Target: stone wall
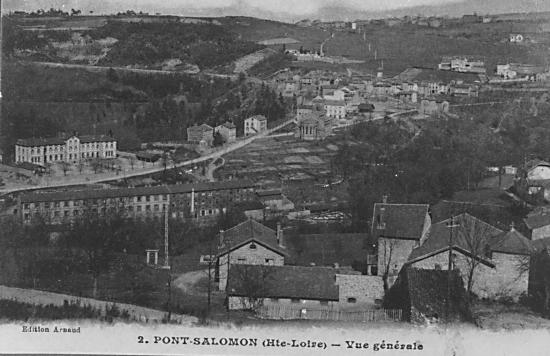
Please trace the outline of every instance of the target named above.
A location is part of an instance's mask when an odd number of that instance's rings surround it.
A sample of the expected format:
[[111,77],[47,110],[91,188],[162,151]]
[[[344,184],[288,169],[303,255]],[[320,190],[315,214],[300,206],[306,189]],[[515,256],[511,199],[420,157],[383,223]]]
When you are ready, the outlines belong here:
[[[359,305],[372,308],[376,305],[376,301],[377,299],[381,300],[384,295],[383,282],[380,276],[359,275],[337,274],[336,277],[336,283],[339,287],[339,302],[341,307]],[[355,298],[356,303],[350,303],[347,298]]]
[[538,228],[532,230],[532,234],[531,239],[534,240],[550,237],[550,225],[546,225],[548,226],[545,226]]
[[[254,243],[256,247],[255,249],[251,248],[252,242],[251,242],[229,253],[230,264],[268,265],[277,265],[279,266],[284,265],[284,256],[264,247],[260,244]],[[219,290],[225,290],[226,286],[228,261],[227,259],[228,255],[226,254],[219,258]],[[272,259],[274,261],[265,261],[268,259]]]
[[418,246],[418,241],[414,240],[408,240],[390,239],[382,237],[378,239],[378,276],[383,276],[386,269],[389,263],[389,288],[394,283],[403,265],[404,265],[413,249]]
[[[473,281],[472,292],[481,298],[498,299],[505,297],[517,301],[522,294],[527,294],[528,286],[528,271],[522,269],[521,265],[528,266],[529,258],[528,256],[506,254],[500,253],[493,253],[491,262],[495,265],[495,269],[479,263],[474,272]],[[448,252],[446,251],[420,261],[413,264],[413,267],[418,268],[430,269],[439,268],[446,270],[448,266]],[[454,252],[454,260],[455,268],[459,269],[466,289],[467,287],[469,269],[468,264],[469,258],[458,252]]]
[[[301,299],[297,302],[289,298],[263,298],[260,304],[267,306],[286,306],[290,308],[310,308],[314,309],[325,308],[337,308],[339,303],[335,301],[322,302],[318,300],[307,300]],[[231,296],[228,298],[229,302],[229,306],[230,310],[234,310],[251,309],[251,304],[246,297]]]

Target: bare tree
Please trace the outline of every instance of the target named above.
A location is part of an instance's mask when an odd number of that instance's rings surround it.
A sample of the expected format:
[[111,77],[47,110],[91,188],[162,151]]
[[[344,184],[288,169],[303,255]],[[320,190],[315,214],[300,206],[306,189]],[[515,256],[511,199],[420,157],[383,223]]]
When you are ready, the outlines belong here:
[[68,171],[70,170],[70,164],[68,162],[64,161],[63,160],[60,164],[64,174],[64,176],[66,176]]
[[84,162],[81,160],[80,159],[77,165],[79,173],[82,174],[84,167]]
[[454,246],[462,245],[467,249],[468,253],[466,260],[466,272],[465,270],[467,289],[467,301],[469,302],[475,282],[475,274],[483,260],[491,257],[491,253],[490,238],[496,234],[497,230],[490,225],[468,214],[463,214],[454,221],[459,225],[451,229],[450,244]]
[[[396,241],[391,239],[387,239],[379,239],[379,249],[378,247],[379,254],[378,258],[381,259],[381,263],[382,271],[378,271],[381,272],[382,276],[384,291],[388,291],[391,286],[390,283],[390,277],[395,276],[395,270],[391,267],[393,262],[393,253],[396,245]],[[383,253],[380,253],[381,249],[383,250]]]
[[133,170],[134,170],[135,165],[136,161],[136,158],[134,155],[130,156],[129,161],[132,171]]
[[94,172],[94,174],[96,174],[101,170],[102,166],[101,162],[100,160],[96,158],[91,161],[91,165]]
[[231,271],[233,271],[231,285],[228,285],[228,288],[236,287],[240,293],[241,304],[247,309],[255,310],[263,305],[264,300],[269,287],[269,281],[273,274],[273,269],[268,266],[260,265],[244,265],[236,264],[231,266]]

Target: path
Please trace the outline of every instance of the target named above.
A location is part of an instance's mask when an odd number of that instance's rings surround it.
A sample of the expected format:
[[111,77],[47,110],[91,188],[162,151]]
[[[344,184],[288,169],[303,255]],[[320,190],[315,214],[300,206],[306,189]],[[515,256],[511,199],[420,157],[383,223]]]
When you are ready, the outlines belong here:
[[[219,157],[218,159],[211,162],[208,167],[206,173],[206,177],[209,182],[213,182],[215,181],[214,174],[215,170],[222,167],[225,163],[225,159],[223,157]],[[216,164],[215,163],[219,161],[219,162],[220,163]]]
[[[166,316],[168,312],[134,305],[116,302],[98,300],[90,298],[83,298],[71,295],[42,291],[38,290],[9,287],[0,285],[0,298],[38,305],[47,305],[52,304],[58,306],[63,306],[65,301],[72,302],[80,301],[81,305],[89,305],[94,308],[98,309],[105,310],[107,306],[111,306],[115,303],[119,307],[121,311],[125,310],[135,319],[141,321],[152,321],[161,322]],[[179,324],[190,325],[198,321],[197,317],[172,313],[171,317],[173,321],[177,321]]]
[[[50,188],[88,184],[94,184],[101,183],[118,179],[136,177],[146,175],[163,171],[165,167],[161,166],[138,170],[138,169],[129,172],[125,171],[121,174],[98,174],[96,177],[83,179],[77,176],[76,179],[63,182],[56,182],[52,184],[43,184],[21,188],[0,189],[0,194],[5,194],[28,190],[32,190],[44,188]],[[203,156],[176,164],[175,168],[191,165],[206,161],[210,159],[215,159],[235,150],[239,149],[249,144],[258,138],[262,138],[294,122],[295,118],[291,118],[276,126],[256,135],[244,138],[236,142]]]

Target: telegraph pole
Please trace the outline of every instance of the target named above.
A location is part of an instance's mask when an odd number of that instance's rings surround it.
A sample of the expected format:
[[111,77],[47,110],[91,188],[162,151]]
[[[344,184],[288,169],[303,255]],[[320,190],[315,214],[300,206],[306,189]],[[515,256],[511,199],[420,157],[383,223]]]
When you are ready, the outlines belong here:
[[447,280],[447,285],[446,308],[446,321],[448,322],[450,318],[450,310],[451,288],[452,281],[451,279],[451,275],[453,267],[452,255],[453,241],[453,228],[459,226],[459,224],[455,222],[454,216],[452,216],[450,220],[447,224],[447,226],[450,230],[448,244],[448,257]]
[[164,210],[164,218],[165,216],[164,223],[164,250],[165,256],[163,269],[167,271],[167,297],[168,319],[168,323],[171,319],[171,313],[172,309],[171,302],[171,278],[169,260],[169,214],[170,200],[170,196],[171,195],[167,194],[167,200],[166,207]]

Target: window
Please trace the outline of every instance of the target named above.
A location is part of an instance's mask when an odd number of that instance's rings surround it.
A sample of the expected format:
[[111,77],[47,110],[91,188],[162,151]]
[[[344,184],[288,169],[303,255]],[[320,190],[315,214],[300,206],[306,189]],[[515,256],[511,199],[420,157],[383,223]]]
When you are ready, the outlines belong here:
[[279,299],[277,298],[270,298],[270,302],[274,303],[278,303],[279,301]]
[[239,258],[237,259],[238,263],[243,264],[246,262],[246,258]]
[[291,303],[296,303],[294,304],[299,303],[300,303],[300,299],[298,298],[292,298],[291,301]]
[[356,298],[352,297],[348,297],[347,300],[348,303],[355,303],[357,302]]
[[319,304],[322,305],[327,306],[328,305],[328,301],[320,301]]
[[67,217],[69,216],[69,211],[64,211],[64,216]]
[[257,248],[256,244],[252,243],[249,245],[249,248],[253,250],[257,249]]
[[266,264],[270,265],[274,264],[274,259],[272,258],[266,258],[265,261]]

